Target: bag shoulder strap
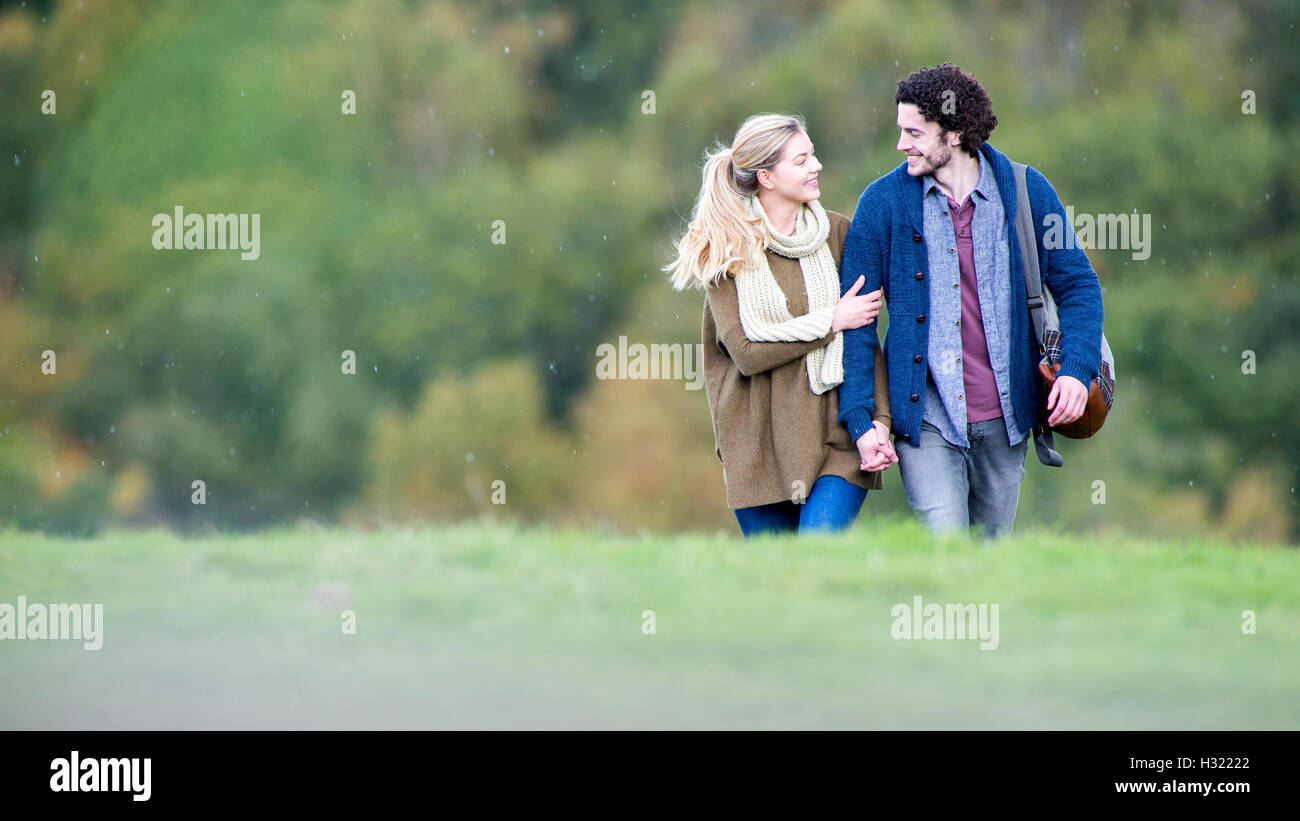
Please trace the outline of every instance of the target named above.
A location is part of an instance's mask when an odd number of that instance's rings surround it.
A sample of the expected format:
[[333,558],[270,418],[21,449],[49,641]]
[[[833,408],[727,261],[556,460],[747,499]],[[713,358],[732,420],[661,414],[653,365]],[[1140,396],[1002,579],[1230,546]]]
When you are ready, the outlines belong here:
[[1026,295],[1040,356],[1045,353],[1045,312],[1034,222],[1027,192],[1026,172],[1027,167],[1024,163],[1012,162],[1017,192],[1017,205],[1015,225],[1019,243],[1026,290]]
[[[1017,192],[1017,201],[1015,225],[1021,254],[1027,301],[1040,356],[1045,353],[1045,310],[1042,292],[1042,281],[1032,212],[1027,191],[1026,173],[1027,167],[1024,163],[1012,162]],[[1064,460],[1054,448],[1054,436],[1052,431],[1044,422],[1040,408],[1040,418],[1036,420],[1032,433],[1034,437],[1036,453],[1041,464],[1060,468]]]

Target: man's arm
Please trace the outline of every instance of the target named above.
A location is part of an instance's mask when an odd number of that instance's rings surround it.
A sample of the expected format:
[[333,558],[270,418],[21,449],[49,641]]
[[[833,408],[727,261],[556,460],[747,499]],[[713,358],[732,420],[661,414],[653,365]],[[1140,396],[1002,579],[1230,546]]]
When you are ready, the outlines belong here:
[[[1040,242],[1043,258],[1042,270],[1043,278],[1057,305],[1062,337],[1062,364],[1057,376],[1069,376],[1079,380],[1086,389],[1096,376],[1100,359],[1102,329],[1104,316],[1099,280],[1084,251],[1075,240],[1061,248],[1044,248]],[[1033,198],[1048,204],[1048,213],[1055,214],[1066,231],[1074,232],[1073,226],[1066,220],[1064,208],[1055,190],[1041,173],[1030,167],[1027,171],[1027,186]],[[1041,240],[1046,230],[1044,213],[1035,226],[1036,237]]]
[[[865,325],[844,332],[844,379],[839,389],[839,420],[848,430],[852,441],[856,442],[872,425],[875,409],[877,354],[880,348],[877,333],[877,321],[873,320]],[[883,252],[873,210],[867,206],[867,192],[863,192],[846,235],[840,269],[841,293],[846,293],[861,275],[865,281],[860,291],[869,293],[882,287],[883,269]]]

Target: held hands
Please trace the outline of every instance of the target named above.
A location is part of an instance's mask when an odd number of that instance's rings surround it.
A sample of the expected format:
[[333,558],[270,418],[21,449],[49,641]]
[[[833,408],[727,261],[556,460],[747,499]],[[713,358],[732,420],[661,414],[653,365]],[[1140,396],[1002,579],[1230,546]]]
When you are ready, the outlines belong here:
[[1089,394],[1089,388],[1085,386],[1076,378],[1069,376],[1058,376],[1053,383],[1047,402],[1047,410],[1053,411],[1048,420],[1049,427],[1073,422],[1081,416],[1086,406]]
[[882,422],[873,422],[872,427],[859,438],[856,443],[860,456],[860,470],[874,472],[885,470],[892,464],[897,462],[898,458],[892,445],[889,441],[889,430]]
[[831,333],[858,328],[871,322],[877,317],[882,306],[883,290],[879,289],[866,295],[858,295],[858,291],[865,284],[865,278],[860,275],[853,286],[840,299],[834,307]]

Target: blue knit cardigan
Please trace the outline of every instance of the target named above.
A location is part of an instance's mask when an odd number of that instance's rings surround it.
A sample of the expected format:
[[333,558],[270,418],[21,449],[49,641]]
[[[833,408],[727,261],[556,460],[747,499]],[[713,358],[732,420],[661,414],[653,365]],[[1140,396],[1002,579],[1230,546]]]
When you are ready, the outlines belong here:
[[[929,284],[928,254],[923,234],[922,178],[908,175],[906,163],[870,184],[861,196],[846,237],[840,273],[842,294],[862,275],[865,279],[863,294],[883,287],[890,318],[884,343],[893,426],[898,438],[914,446],[919,444],[929,358],[928,346]],[[1058,195],[1043,175],[1031,167],[1027,170],[1027,186],[1043,280],[1057,302],[1062,338],[1062,366],[1059,374],[1075,377],[1087,387],[1097,375],[1103,319],[1101,292],[1097,275],[1077,241],[1052,250],[1043,246],[1048,214],[1056,214],[1066,231],[1073,231]],[[986,142],[979,150],[991,162],[1008,223],[1012,310],[1011,392],[1016,421],[1022,430],[1029,430],[1037,420],[1046,394],[1037,370],[1040,354],[1026,303],[1023,270],[1016,229],[1017,196],[1011,161]],[[839,389],[839,418],[855,441],[871,427],[874,404],[874,350],[878,343],[877,322],[844,333],[844,380]]]

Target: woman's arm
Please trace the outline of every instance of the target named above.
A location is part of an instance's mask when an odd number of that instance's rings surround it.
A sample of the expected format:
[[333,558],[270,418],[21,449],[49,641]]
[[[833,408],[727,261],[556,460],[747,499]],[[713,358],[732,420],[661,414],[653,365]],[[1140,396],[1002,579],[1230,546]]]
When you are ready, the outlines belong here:
[[738,298],[734,279],[726,276],[720,283],[707,289],[708,304],[716,326],[719,341],[736,364],[741,374],[747,377],[779,367],[797,359],[814,350],[829,344],[835,336],[831,331],[820,339],[804,342],[752,342],[745,336],[739,314]]
[[892,419],[889,396],[888,384],[887,365],[880,346],[876,346],[874,360],[875,364],[874,383],[874,403],[873,422],[881,423],[888,429],[892,429]]

